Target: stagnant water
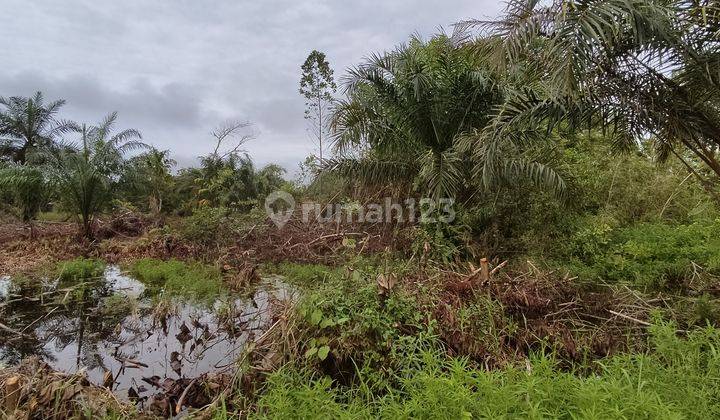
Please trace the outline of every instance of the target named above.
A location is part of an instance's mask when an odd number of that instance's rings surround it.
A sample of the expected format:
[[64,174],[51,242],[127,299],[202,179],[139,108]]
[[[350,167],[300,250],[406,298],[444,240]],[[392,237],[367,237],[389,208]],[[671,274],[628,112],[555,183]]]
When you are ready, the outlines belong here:
[[69,373],[85,370],[91,382],[101,385],[109,372],[113,375],[113,390],[120,398],[127,399],[129,390],[143,398],[159,391],[147,382],[162,383],[164,379],[195,378],[202,374],[219,371],[234,364],[247,343],[269,326],[271,319],[270,308],[272,301],[292,299],[292,293],[280,278],[265,278],[252,296],[244,298],[221,298],[214,302],[200,304],[178,299],[161,299],[151,295],[140,282],[124,274],[116,267],[109,267],[102,278],[81,286],[68,287],[55,281],[14,282],[8,277],[0,278],[0,322],[16,332],[0,331],[0,364],[11,365],[30,355],[38,355],[55,369]]

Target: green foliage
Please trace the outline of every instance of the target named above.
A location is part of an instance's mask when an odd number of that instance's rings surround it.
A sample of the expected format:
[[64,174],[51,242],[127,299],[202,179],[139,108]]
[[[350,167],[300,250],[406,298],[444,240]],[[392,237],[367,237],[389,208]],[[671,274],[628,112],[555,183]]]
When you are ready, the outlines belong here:
[[464,225],[460,224],[431,223],[429,224],[422,224],[413,230],[413,241],[411,245],[412,251],[414,255],[420,256],[424,259],[444,264],[450,264],[454,262],[463,255],[464,248],[464,244],[467,244],[466,230]]
[[106,267],[103,262],[95,259],[89,259],[81,257],[72,260],[62,262],[58,264],[59,278],[61,282],[68,283],[75,283],[81,281],[98,278],[103,275]]
[[268,270],[286,277],[288,282],[301,287],[311,289],[318,285],[323,284],[327,279],[343,275],[343,270],[339,268],[332,268],[325,265],[317,264],[304,264],[280,263],[280,264],[269,266]]
[[269,165],[257,170],[252,161],[248,155],[231,154],[222,158],[215,155],[209,155],[201,158],[201,167],[182,170],[175,178],[177,195],[179,200],[184,203],[185,211],[192,211],[201,206],[224,207],[233,211],[247,212],[259,203],[269,193],[284,188],[287,183],[282,177],[286,171],[277,165]]
[[675,156],[686,161],[699,173],[706,172],[717,181],[720,174],[716,151],[720,144],[720,114],[716,111],[720,98],[720,82],[716,75],[720,53],[715,32],[720,19],[716,4],[684,0],[659,1],[564,0],[549,3],[536,1],[508,1],[506,15],[494,22],[475,22],[485,30],[475,50],[500,73],[517,80],[510,98],[498,113],[492,143],[504,143],[510,135],[542,139],[553,126],[564,125],[573,130],[599,126],[611,133],[617,149],[635,149],[638,140],[651,135],[660,160]]
[[[715,219],[719,214],[717,205],[696,179],[680,164],[674,161],[658,166],[652,156],[641,153],[622,155],[613,154],[607,139],[596,133],[570,137],[557,147],[551,159],[566,181],[564,198],[538,189],[530,183],[517,183],[480,196],[475,201],[457,208],[456,226],[463,226],[459,244],[470,245],[476,256],[496,255],[511,256],[527,253],[540,258],[566,258],[578,251],[578,256],[595,253],[593,240],[603,240],[592,232],[597,229],[620,228],[639,223],[654,223],[687,224]],[[579,248],[571,253],[558,252],[566,249],[571,236]]]
[[168,293],[202,300],[215,298],[225,291],[220,271],[216,268],[198,263],[188,263],[176,260],[165,261],[147,258],[136,261],[131,268],[131,274],[146,285],[152,292],[164,291]]
[[564,251],[560,255],[570,261],[571,271],[593,278],[602,279],[609,282],[628,282],[638,286],[647,288],[668,287],[672,288],[692,286],[691,282],[701,280],[708,274],[720,275],[720,219],[713,221],[700,221],[686,225],[674,225],[662,223],[644,223],[622,228],[616,228],[601,219],[590,218],[579,228],[574,236],[566,243]]
[[345,176],[373,185],[392,183],[415,186],[421,194],[435,198],[472,195],[473,187],[487,187],[505,183],[514,183],[519,179],[529,179],[561,190],[564,183],[554,172],[524,152],[522,147],[506,148],[492,156],[493,162],[487,162],[489,153],[467,139],[489,125],[494,108],[503,101],[502,87],[492,78],[476,55],[460,46],[456,38],[440,34],[427,42],[415,37],[392,52],[374,56],[351,71],[345,86],[350,99],[338,102],[333,118],[337,150],[342,153],[353,152],[360,156],[343,157],[331,162],[334,169]]
[[333,71],[330,67],[325,54],[314,49],[308,56],[301,67],[302,73],[300,84],[300,92],[308,101],[308,110],[305,114],[313,114],[312,108],[317,106],[317,101],[319,97],[321,101],[328,101],[332,100],[332,94],[336,90],[336,85],[333,79]]
[[587,376],[558,369],[551,355],[537,355],[529,361],[528,367],[514,367],[493,371],[473,368],[466,360],[449,358],[442,353],[427,348],[408,355],[405,367],[395,373],[400,381],[398,386],[386,388],[382,395],[368,393],[362,378],[352,386],[339,386],[329,378],[289,365],[272,375],[252,417],[265,418],[517,418],[588,418],[609,416],[615,418],[714,418],[720,415],[719,397],[720,357],[717,350],[720,343],[720,334],[712,327],[692,331],[686,339],[678,337],[672,324],[657,323],[651,328],[653,351],[647,354],[614,356],[600,364],[598,373]]
[[[332,269],[325,266],[285,264],[274,267],[273,271],[284,275],[289,283],[299,286],[304,291],[298,303],[298,313],[304,322],[308,340],[306,347],[307,357],[316,356],[322,360],[326,350],[341,360],[351,358],[357,363],[377,364],[382,361],[389,362],[388,353],[408,332],[422,329],[422,315],[415,300],[398,290],[394,291],[386,298],[379,296],[376,278],[382,272],[375,264],[360,260],[345,268]],[[388,266],[388,270],[401,274],[401,269]]]
[[117,117],[117,113],[111,113],[97,126],[82,125],[74,127],[81,135],[81,148],[68,147],[54,151],[48,151],[45,156],[50,160],[49,166],[59,200],[67,211],[78,219],[82,235],[87,238],[93,238],[93,225],[96,215],[108,206],[114,196],[117,179],[125,168],[125,154],[131,151],[148,147],[139,141],[141,137],[137,130],[127,129],[115,134],[112,133]]
[[46,204],[49,193],[47,180],[44,175],[39,169],[27,166],[9,166],[5,168],[0,168],[0,191],[6,191],[11,195],[12,199],[11,203],[13,207],[17,209],[17,214],[20,220],[26,223],[31,222],[36,219],[41,208]]
[[174,182],[171,172],[172,167],[176,165],[175,161],[170,158],[170,150],[161,151],[154,148],[129,160],[127,170],[123,171],[122,177],[119,181],[120,196],[130,201],[137,206],[156,215],[160,214],[173,197]]
[[76,217],[80,226],[81,234],[88,238],[93,236],[92,226],[96,216],[110,201],[112,197],[109,178],[100,172],[88,155],[72,152],[65,152],[57,157],[54,174],[58,194],[63,208]]
[[0,97],[0,104],[4,109],[0,110],[0,158],[9,157],[14,163],[25,164],[30,154],[39,148],[53,147],[56,136],[70,130],[72,123],[65,121],[59,121],[54,117],[65,103],[64,99],[45,104],[42,92],[37,92],[31,97],[21,97],[17,96],[8,98]]
[[206,246],[218,244],[221,235],[224,229],[226,229],[229,219],[229,213],[228,209],[220,207],[200,207],[193,212],[191,216],[184,218],[181,222],[178,231],[180,237],[191,242]]
[[342,397],[334,387],[331,379],[327,377],[314,377],[311,373],[286,369],[270,376],[268,384],[269,391],[259,402],[256,412],[250,417],[269,419],[273,418],[294,419],[316,419],[371,418],[371,411],[360,403],[353,401],[345,404]]

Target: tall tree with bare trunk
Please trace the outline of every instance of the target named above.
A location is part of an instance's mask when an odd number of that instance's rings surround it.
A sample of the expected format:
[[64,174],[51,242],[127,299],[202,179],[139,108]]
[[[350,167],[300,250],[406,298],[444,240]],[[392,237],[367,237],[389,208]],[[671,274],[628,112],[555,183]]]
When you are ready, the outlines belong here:
[[[309,128],[318,145],[320,167],[322,168],[324,163],[324,149],[326,145],[326,134],[328,130],[329,113],[337,87],[333,77],[333,72],[324,53],[314,50],[309,55],[302,66],[302,76],[300,82],[300,93],[306,100],[305,118],[309,123]],[[322,190],[322,177],[320,183]]]

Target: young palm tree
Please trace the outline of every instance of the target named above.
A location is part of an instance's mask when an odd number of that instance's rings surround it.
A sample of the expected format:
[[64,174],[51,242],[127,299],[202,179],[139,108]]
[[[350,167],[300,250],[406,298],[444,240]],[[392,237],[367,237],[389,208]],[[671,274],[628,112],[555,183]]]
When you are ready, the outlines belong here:
[[54,179],[60,200],[71,213],[77,215],[81,233],[86,238],[91,239],[93,235],[93,227],[95,216],[107,206],[113,196],[113,187],[125,165],[125,154],[130,151],[148,147],[141,141],[141,135],[137,130],[129,129],[116,134],[111,133],[118,115],[110,114],[99,126],[74,126],[81,135],[81,146],[77,148],[64,148],[51,154]]
[[[336,151],[343,157],[330,161],[334,170],[366,181],[382,183],[391,180],[412,180],[421,191],[435,198],[454,197],[462,190],[468,187],[482,162],[477,160],[482,155],[470,156],[464,138],[489,124],[495,107],[503,101],[503,90],[482,69],[482,62],[468,50],[459,47],[460,38],[441,35],[427,43],[415,37],[391,53],[373,56],[363,64],[352,70],[345,82],[345,89],[348,99],[338,103],[333,118]],[[536,164],[522,160],[519,151],[514,152],[515,166],[507,166],[508,173],[499,173],[493,181],[500,181],[501,174],[510,178],[526,174],[547,176],[545,181],[560,183],[559,178],[552,178],[555,173],[525,170]]]
[[108,115],[98,126],[75,125],[75,130],[81,134],[83,149],[89,156],[88,158],[108,177],[117,178],[125,162],[125,155],[131,152],[150,148],[147,144],[143,143],[141,133],[135,129],[126,129],[113,134],[118,114],[114,112]]
[[17,210],[17,215],[23,222],[29,226],[31,237],[34,237],[34,222],[42,206],[47,203],[48,187],[47,182],[44,175],[40,169],[23,165],[11,165],[4,168],[0,168],[0,189],[9,192],[12,197],[12,207]]
[[29,152],[39,147],[51,146],[56,136],[72,129],[72,122],[57,120],[55,116],[60,108],[65,104],[65,100],[57,100],[45,105],[42,92],[38,92],[32,98],[20,97],[0,98],[0,103],[5,109],[0,109],[0,157],[8,157],[13,161],[21,164],[25,163]]

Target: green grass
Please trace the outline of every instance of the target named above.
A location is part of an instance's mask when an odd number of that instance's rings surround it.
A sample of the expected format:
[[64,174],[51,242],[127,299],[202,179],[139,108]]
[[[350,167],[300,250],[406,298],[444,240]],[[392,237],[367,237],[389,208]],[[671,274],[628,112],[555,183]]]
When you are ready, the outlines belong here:
[[678,337],[672,324],[659,323],[651,328],[653,351],[647,354],[621,355],[606,360],[594,375],[584,376],[558,369],[551,355],[539,355],[530,361],[529,366],[514,367],[490,372],[473,368],[463,359],[447,358],[441,350],[423,350],[409,356],[405,368],[395,372],[400,385],[387,387],[380,392],[366,388],[362,371],[353,387],[339,386],[328,378],[309,370],[290,365],[271,375],[264,393],[257,402],[257,411],[250,417],[261,418],[373,418],[401,419],[408,418],[437,419],[508,418],[716,418],[720,415],[720,334],[712,327],[693,331],[687,339]]
[[198,263],[188,263],[176,260],[165,261],[147,258],[136,261],[131,267],[131,274],[140,281],[146,285],[151,292],[158,292],[162,290],[170,294],[204,300],[216,297],[225,291],[220,271],[216,268]]
[[339,268],[333,268],[325,265],[317,264],[299,264],[283,262],[276,264],[267,264],[263,267],[263,271],[284,276],[287,282],[296,286],[311,289],[318,285],[323,283],[328,279],[341,275],[343,269]]
[[101,277],[104,273],[106,266],[104,262],[94,259],[88,259],[81,257],[72,260],[61,262],[58,265],[59,278],[61,283],[74,283],[80,281],[97,278]]

